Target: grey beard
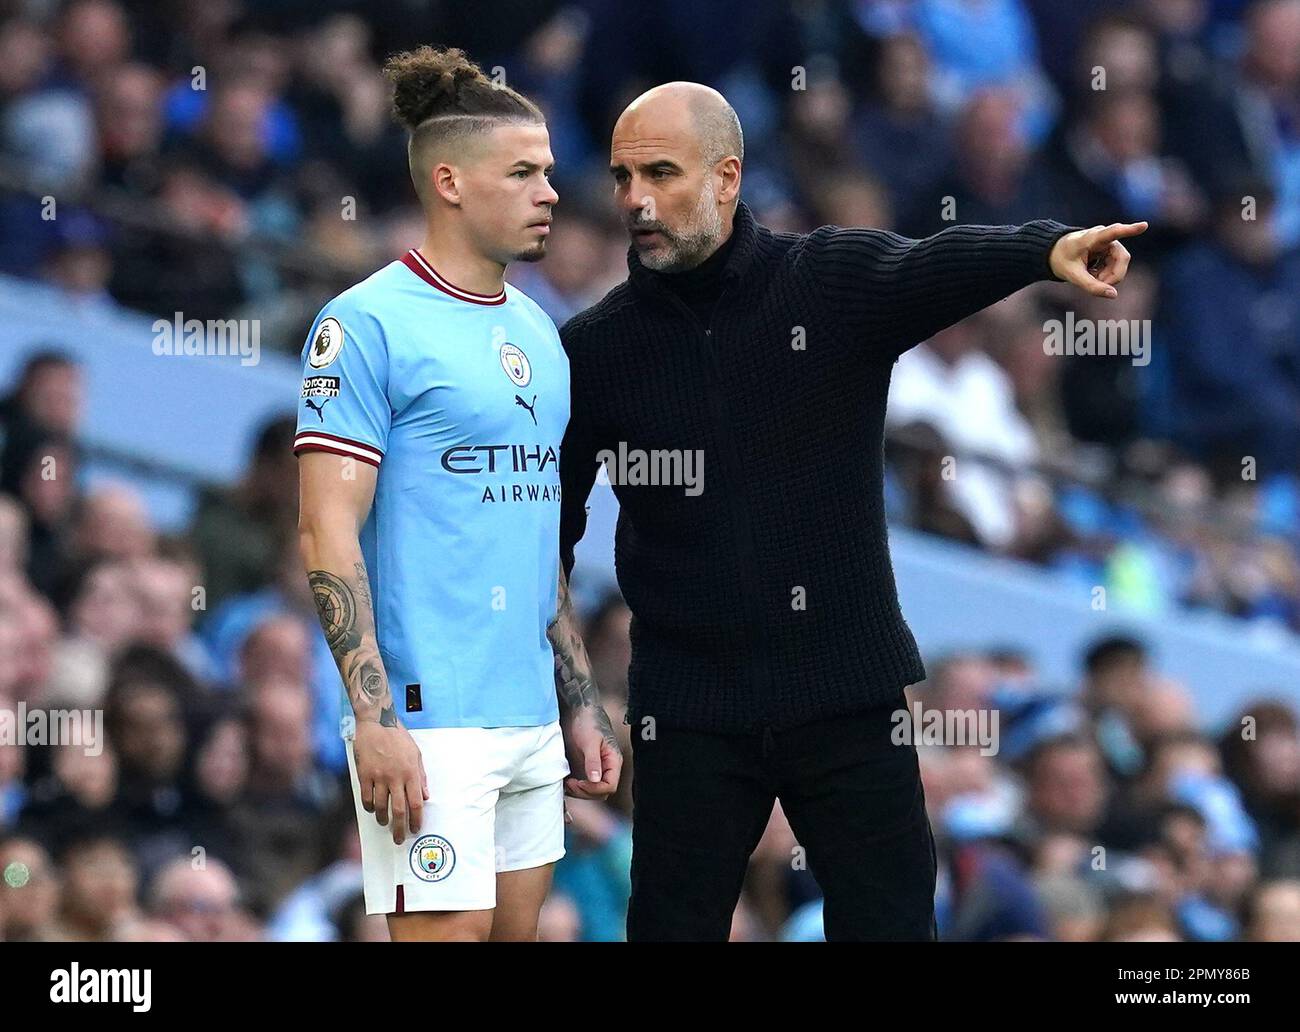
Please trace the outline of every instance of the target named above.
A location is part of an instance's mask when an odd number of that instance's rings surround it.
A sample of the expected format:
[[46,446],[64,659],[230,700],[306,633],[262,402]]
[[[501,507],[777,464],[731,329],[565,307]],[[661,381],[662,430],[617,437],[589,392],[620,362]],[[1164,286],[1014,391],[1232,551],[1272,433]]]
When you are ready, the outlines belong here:
[[654,271],[665,272],[677,272],[686,271],[701,264],[716,247],[716,238],[713,234],[706,235],[694,234],[688,238],[675,237],[669,238],[669,247],[661,253],[640,255],[642,264]]
[[680,234],[670,234],[665,230],[659,230],[666,238],[668,246],[658,255],[639,255],[642,264],[653,271],[664,272],[677,272],[689,270],[702,263],[717,247],[722,234],[723,224],[711,187],[702,195],[689,223]]

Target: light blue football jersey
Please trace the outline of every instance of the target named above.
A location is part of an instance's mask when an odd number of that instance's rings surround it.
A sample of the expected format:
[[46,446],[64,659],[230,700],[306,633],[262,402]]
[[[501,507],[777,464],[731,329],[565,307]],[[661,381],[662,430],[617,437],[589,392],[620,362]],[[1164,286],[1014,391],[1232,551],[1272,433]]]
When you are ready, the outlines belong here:
[[294,452],[324,451],[379,467],[373,508],[361,532],[361,548],[369,571],[380,649],[398,715],[407,728],[535,726],[557,719],[553,656],[546,630],[556,611],[560,499],[559,454],[570,406],[568,362],[553,322],[535,302],[509,284],[493,298],[462,291],[441,277],[418,251],[412,251],[331,300],[318,315],[302,354],[304,377]]

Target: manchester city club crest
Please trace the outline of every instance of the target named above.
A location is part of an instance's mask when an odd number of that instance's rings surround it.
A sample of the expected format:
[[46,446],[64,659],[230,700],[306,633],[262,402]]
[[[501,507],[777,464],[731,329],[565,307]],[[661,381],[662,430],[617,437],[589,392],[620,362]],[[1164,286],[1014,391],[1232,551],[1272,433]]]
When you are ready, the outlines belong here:
[[422,880],[428,882],[438,882],[449,876],[455,864],[455,852],[449,841],[438,835],[425,835],[416,840],[411,847],[410,856],[410,865],[414,874]]
[[531,368],[528,358],[519,347],[508,342],[501,346],[500,355],[501,363],[504,370],[514,384],[519,387],[527,386],[531,379]]

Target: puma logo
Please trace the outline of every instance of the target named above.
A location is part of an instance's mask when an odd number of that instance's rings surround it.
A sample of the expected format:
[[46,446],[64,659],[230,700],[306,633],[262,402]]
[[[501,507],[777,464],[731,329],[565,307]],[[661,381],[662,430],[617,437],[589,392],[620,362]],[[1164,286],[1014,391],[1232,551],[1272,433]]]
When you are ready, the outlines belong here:
[[523,398],[517,394],[515,397],[516,404],[525,408],[529,413],[532,418],[535,425],[537,425],[537,421],[534,408],[538,396],[534,393],[532,404],[525,402]]
[[306,406],[316,412],[321,422],[324,422],[323,411],[324,405],[333,399],[325,398],[318,405],[310,399],[305,400]]

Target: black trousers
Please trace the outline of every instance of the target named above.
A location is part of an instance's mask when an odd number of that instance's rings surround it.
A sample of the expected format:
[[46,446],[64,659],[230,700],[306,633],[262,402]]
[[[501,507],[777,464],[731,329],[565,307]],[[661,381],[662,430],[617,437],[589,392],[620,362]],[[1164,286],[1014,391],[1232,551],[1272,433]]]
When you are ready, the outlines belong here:
[[628,941],[726,941],[749,859],[768,822],[775,798],[779,799],[824,897],[824,924],[828,941],[936,939],[934,915],[936,856],[913,744],[894,745],[890,715],[906,704],[901,694],[896,702],[852,715],[819,721],[788,730],[739,735],[707,733],[659,727],[646,739],[641,725],[633,725],[634,803],[632,885],[627,924]]

